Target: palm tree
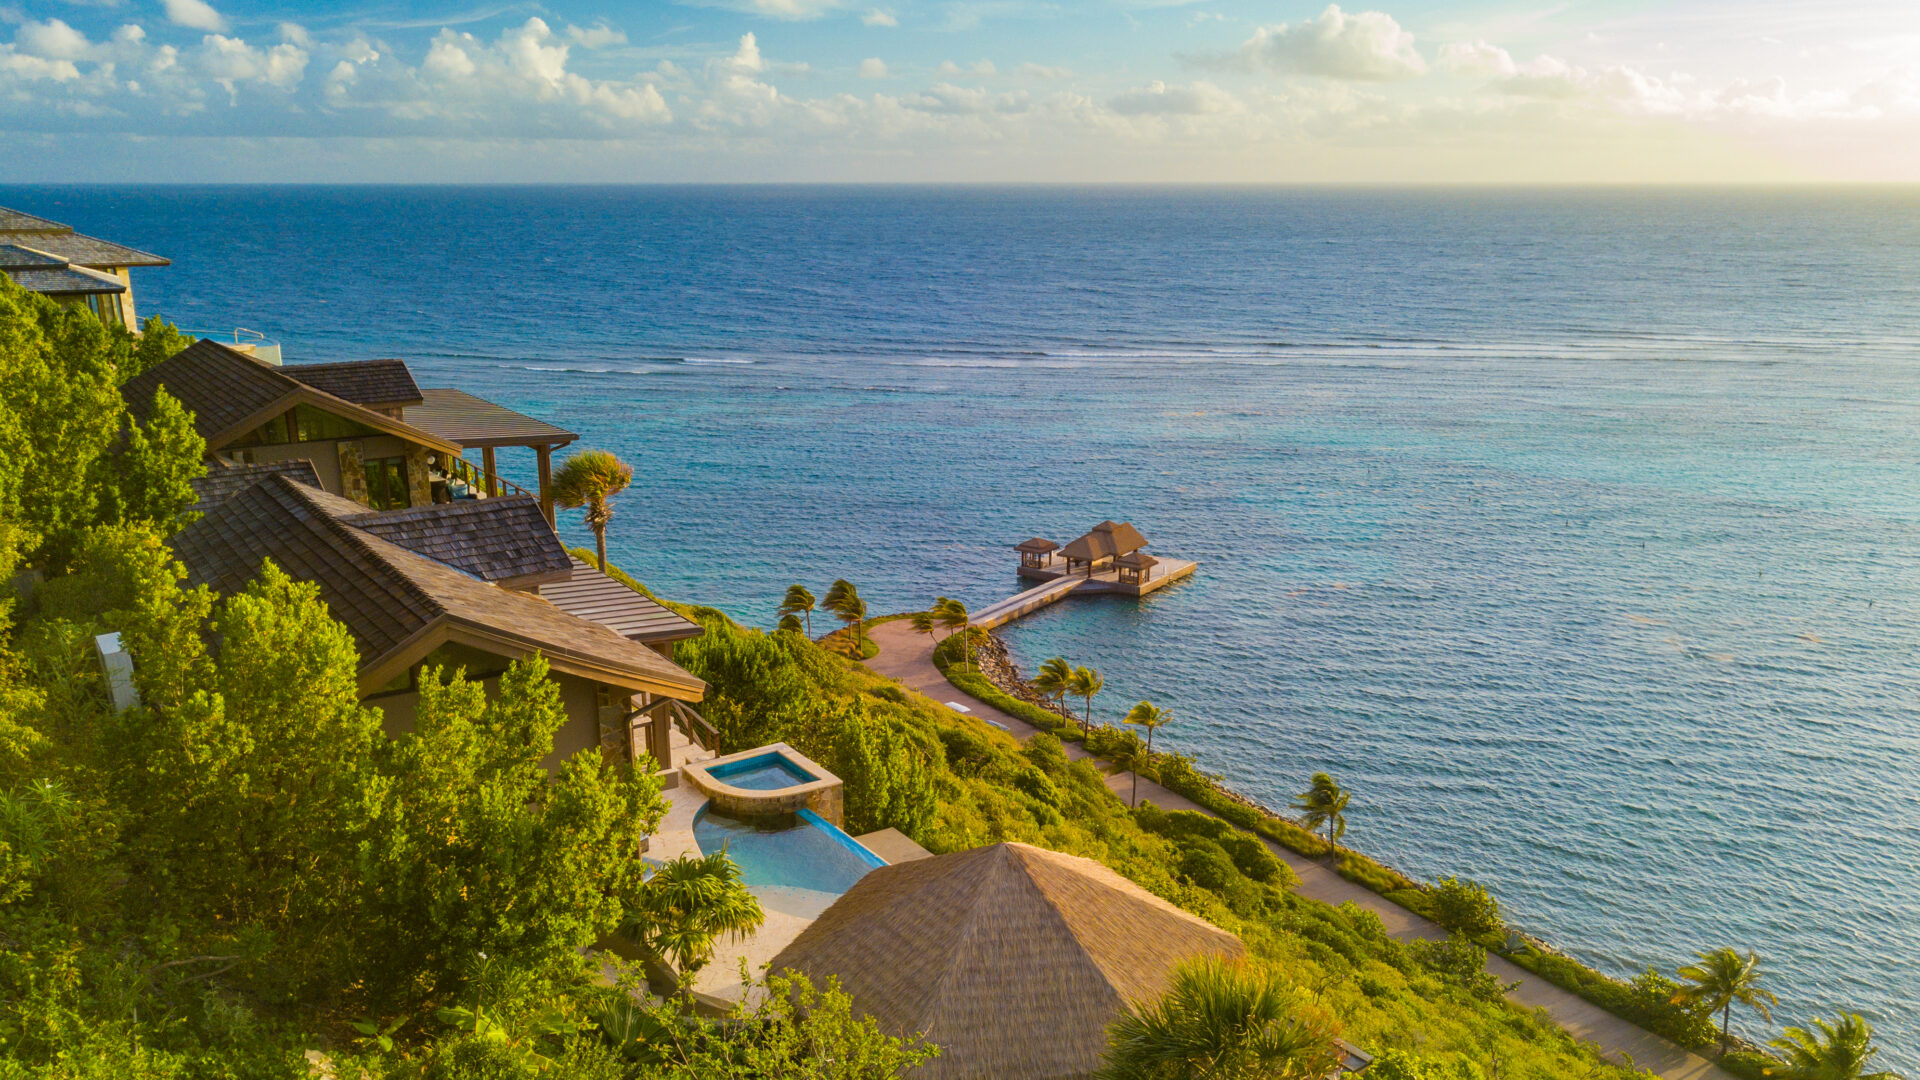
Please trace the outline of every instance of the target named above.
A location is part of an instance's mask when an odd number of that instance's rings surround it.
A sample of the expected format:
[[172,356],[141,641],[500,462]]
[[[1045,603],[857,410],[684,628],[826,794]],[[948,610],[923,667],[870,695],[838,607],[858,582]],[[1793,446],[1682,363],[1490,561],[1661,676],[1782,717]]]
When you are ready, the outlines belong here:
[[1130,808],[1138,808],[1138,771],[1151,763],[1151,755],[1136,737],[1124,741],[1107,753],[1110,764],[1110,772],[1127,771],[1131,778]]
[[782,631],[790,631],[798,633],[805,633],[805,628],[800,618],[793,614],[789,613],[781,615],[776,628]]
[[811,637],[810,615],[816,606],[816,600],[813,594],[802,585],[795,583],[788,588],[778,609],[778,613],[784,616],[791,615],[800,615],[804,617],[807,636]]
[[1770,1008],[1778,1004],[1776,996],[1758,985],[1763,975],[1759,968],[1760,958],[1751,950],[1743,957],[1731,947],[1696,954],[1700,962],[1679,968],[1676,974],[1687,983],[1673,999],[1676,1004],[1704,1003],[1709,1010],[1722,1012],[1720,1053],[1725,1054],[1729,1043],[1731,1004],[1738,1001],[1751,1007],[1764,1019],[1771,1020]]
[[854,628],[856,636],[853,653],[857,658],[863,644],[863,625],[867,610],[865,602],[859,597],[856,586],[844,579],[837,579],[832,584],[819,606],[835,615],[844,623]]
[[1154,731],[1172,721],[1172,716],[1168,711],[1154,706],[1148,701],[1143,700],[1131,709],[1124,718],[1125,723],[1143,728],[1147,733],[1147,755],[1151,759],[1152,749],[1151,745]]
[[1344,812],[1350,800],[1350,794],[1344,790],[1326,772],[1316,772],[1312,777],[1309,790],[1297,796],[1291,807],[1302,812],[1303,821],[1309,830],[1326,829],[1329,855],[1333,852],[1337,838],[1344,835],[1347,825]]
[[1871,1024],[1858,1014],[1842,1013],[1836,1024],[1817,1019],[1812,1022],[1819,1030],[1818,1034],[1803,1028],[1790,1027],[1770,1045],[1782,1052],[1786,1065],[1769,1068],[1766,1075],[1784,1080],[1900,1080],[1899,1074],[1890,1071],[1864,1072],[1869,1062],[1880,1050],[1871,1045],[1873,1033]]
[[[965,604],[953,598],[937,597],[932,611],[939,624],[948,629],[950,637],[955,631],[965,633],[970,617]],[[963,636],[962,643],[963,670],[971,670],[970,655],[971,635]]]
[[683,984],[711,959],[716,942],[723,936],[742,937],[760,927],[765,917],[758,901],[746,888],[739,868],[722,849],[703,856],[686,854],[662,864],[641,888],[636,910],[630,910],[626,929],[654,959],[673,965]]
[[1069,688],[1074,695],[1083,697],[1086,702],[1086,711],[1083,723],[1083,733],[1090,733],[1091,700],[1103,689],[1103,679],[1097,671],[1088,667],[1074,667],[1069,680]]
[[1055,656],[1044,662],[1039,668],[1033,681],[1034,688],[1049,699],[1058,704],[1071,689],[1072,667],[1063,657]]
[[1270,973],[1257,973],[1211,958],[1184,965],[1175,971],[1169,990],[1159,1003],[1132,1006],[1108,1027],[1109,1046],[1100,1080],[1161,1080],[1168,1077],[1190,1077],[1211,1080],[1317,1080],[1336,1070],[1339,1060],[1333,1033],[1325,1024],[1297,1014],[1285,985]]
[[571,456],[552,477],[550,488],[552,501],[567,509],[586,508],[585,521],[595,534],[599,568],[603,574],[607,572],[606,529],[613,513],[610,500],[626,488],[632,480],[633,469],[608,451],[590,449]]
[[910,619],[911,626],[917,632],[927,634],[932,642],[937,645],[937,620],[932,611],[921,611],[913,614]]

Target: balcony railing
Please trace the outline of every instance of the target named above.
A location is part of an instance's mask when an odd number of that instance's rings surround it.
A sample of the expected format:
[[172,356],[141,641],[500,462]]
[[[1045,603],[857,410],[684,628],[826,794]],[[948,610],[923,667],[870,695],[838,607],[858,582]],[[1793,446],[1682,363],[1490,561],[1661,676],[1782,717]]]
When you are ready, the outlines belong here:
[[485,498],[500,494],[536,495],[536,494],[502,477],[488,473],[481,467],[462,457],[454,457],[449,461],[444,454],[435,460],[435,472],[431,473],[429,478],[446,482],[451,498]]
[[190,336],[215,341],[273,366],[280,366],[282,362],[281,343],[259,331],[236,326],[230,330],[212,330],[188,328],[178,328],[180,333]]

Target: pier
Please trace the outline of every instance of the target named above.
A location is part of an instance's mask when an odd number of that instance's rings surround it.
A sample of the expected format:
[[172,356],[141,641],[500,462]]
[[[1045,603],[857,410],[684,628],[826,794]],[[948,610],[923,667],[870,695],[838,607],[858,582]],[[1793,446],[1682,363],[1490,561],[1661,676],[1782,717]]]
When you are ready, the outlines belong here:
[[1019,577],[1038,584],[981,610],[969,620],[969,627],[993,629],[1071,595],[1112,594],[1140,597],[1192,575],[1198,566],[1195,561],[1149,556],[1142,550],[1148,542],[1130,523],[1102,522],[1087,534],[1063,547],[1037,536],[1015,546],[1021,557]]

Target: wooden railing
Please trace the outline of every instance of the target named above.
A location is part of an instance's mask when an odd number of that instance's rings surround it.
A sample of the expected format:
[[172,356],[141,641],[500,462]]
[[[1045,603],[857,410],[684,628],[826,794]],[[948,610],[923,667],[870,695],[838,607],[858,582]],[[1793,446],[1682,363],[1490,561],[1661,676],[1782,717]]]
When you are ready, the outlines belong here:
[[697,712],[685,704],[675,699],[666,699],[675,724],[687,738],[707,751],[717,753],[719,745],[718,730]]
[[442,455],[441,472],[450,478],[457,478],[468,484],[469,488],[484,497],[490,497],[500,492],[531,496],[536,494],[504,478],[487,472],[480,466],[462,457]]

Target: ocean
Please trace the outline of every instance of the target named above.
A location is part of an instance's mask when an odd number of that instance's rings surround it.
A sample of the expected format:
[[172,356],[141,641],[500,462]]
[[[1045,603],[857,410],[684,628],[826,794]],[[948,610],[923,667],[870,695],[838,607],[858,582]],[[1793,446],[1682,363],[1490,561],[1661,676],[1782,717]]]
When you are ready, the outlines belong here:
[[[1281,806],[1321,768],[1354,791],[1349,842],[1417,876],[1468,875],[1494,889],[1514,922],[1617,976],[1673,966],[1721,944],[1760,951],[1789,1024],[1845,1006],[1876,1022],[1891,1066],[1920,1068],[1920,293],[1920,189],[1441,190],[820,188],[7,187],[0,202],[174,259],[134,278],[141,309],[200,330],[258,329],[281,341],[289,362],[403,356],[426,385],[456,385],[566,426],[638,467],[611,527],[612,557],[659,590],[766,626],[787,583],[853,579],[876,612],[914,609],[945,593],[978,607],[1018,590],[1011,545],[1036,534],[1064,543],[1105,517],[1133,521],[1161,553],[1200,560],[1197,576],[1146,599],[1071,599],[1003,632],[1023,665],[1061,654],[1106,675],[1096,711],[1112,718],[1145,697],[1177,717],[1158,737],[1258,799]],[[507,452],[503,471],[527,482],[531,455]]]

